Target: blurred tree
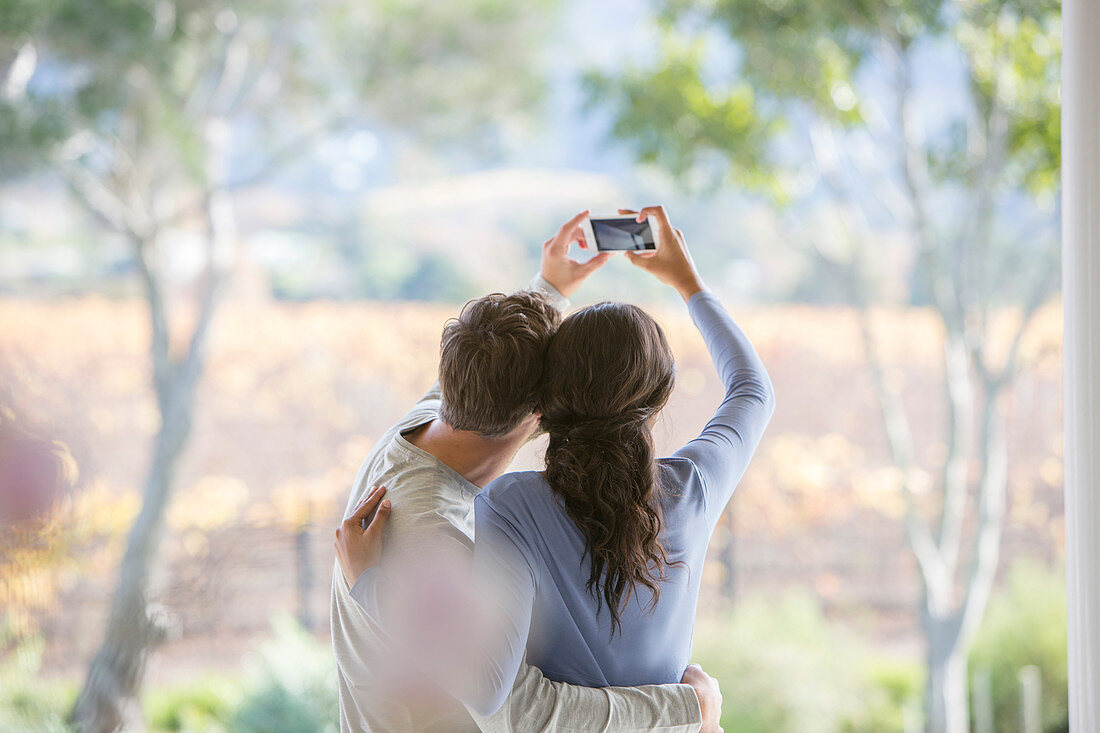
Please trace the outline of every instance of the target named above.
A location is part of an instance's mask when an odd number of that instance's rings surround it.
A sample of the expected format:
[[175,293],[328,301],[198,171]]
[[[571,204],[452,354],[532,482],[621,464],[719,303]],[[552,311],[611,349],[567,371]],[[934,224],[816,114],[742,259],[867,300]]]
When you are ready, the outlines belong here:
[[[237,248],[232,192],[267,180],[320,140],[350,126],[388,127],[407,137],[440,143],[461,140],[465,149],[492,153],[494,128],[532,106],[541,89],[537,56],[553,0],[517,7],[504,0],[345,2],[341,0],[247,0],[231,3],[215,0],[0,0],[0,180],[43,171],[62,180],[78,203],[113,237],[127,242],[148,303],[153,384],[160,417],[140,510],[129,537],[102,644],[71,716],[81,730],[115,730],[136,712],[135,699],[148,653],[164,636],[164,626],[149,609],[149,580],[178,461],[191,431],[194,401],[211,324]],[[190,278],[180,263],[197,256],[199,274]]]
[[[862,315],[863,340],[893,462],[908,506],[904,521],[923,584],[922,623],[927,642],[926,727],[938,733],[967,732],[967,651],[983,617],[996,573],[1006,502],[1007,457],[1004,435],[1004,396],[1021,363],[1021,343],[1032,316],[1057,286],[1056,190],[1059,174],[1059,96],[1060,12],[1057,0],[891,0],[879,3],[860,0],[659,0],[656,18],[663,39],[653,62],[588,79],[592,102],[612,110],[614,135],[630,142],[640,159],[664,168],[695,188],[714,189],[729,181],[767,191],[811,222],[801,234],[821,267],[835,274]],[[885,368],[871,312],[874,305],[900,298],[931,305],[943,323],[945,432],[921,446],[915,441],[902,395],[902,374]],[[893,260],[909,268],[908,288],[886,279]],[[1032,227],[1020,226],[1028,206],[1033,210]],[[832,221],[813,216],[827,205]],[[1016,316],[1005,325],[1005,307]]]

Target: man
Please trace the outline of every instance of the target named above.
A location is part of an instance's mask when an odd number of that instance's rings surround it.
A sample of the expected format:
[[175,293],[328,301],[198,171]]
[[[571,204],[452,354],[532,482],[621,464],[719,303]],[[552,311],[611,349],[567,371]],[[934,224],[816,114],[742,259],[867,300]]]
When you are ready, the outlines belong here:
[[[348,566],[348,544],[365,541],[388,520],[382,568],[435,572],[429,582],[446,582],[451,561],[459,566],[471,553],[473,537],[473,500],[479,490],[503,472],[535,429],[534,394],[540,378],[545,345],[557,327],[568,296],[610,257],[605,252],[582,264],[567,256],[572,241],[587,247],[579,226],[589,212],[581,212],[544,244],[541,270],[532,285],[537,292],[487,296],[467,304],[459,318],[447,323],[442,342],[439,382],[374,448],[357,475],[335,546],[339,557]],[[507,703],[490,718],[475,718],[448,696],[419,683],[415,667],[424,660],[386,643],[394,638],[409,638],[378,626],[351,596],[363,568],[334,567],[331,624],[339,675],[342,731],[462,730],[683,731],[717,731],[722,698],[715,681],[694,664],[684,673],[684,684],[623,688],[585,688],[549,681],[535,668],[522,664]],[[369,488],[380,484],[388,488],[368,496]],[[411,558],[431,558],[427,563],[406,562]],[[376,515],[366,532],[360,524]]]

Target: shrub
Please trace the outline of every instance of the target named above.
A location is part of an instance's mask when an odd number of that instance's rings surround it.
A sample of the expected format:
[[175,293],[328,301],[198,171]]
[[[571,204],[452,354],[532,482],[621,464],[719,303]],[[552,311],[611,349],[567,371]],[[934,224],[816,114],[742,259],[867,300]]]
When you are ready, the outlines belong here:
[[873,733],[900,732],[906,730],[905,718],[907,710],[912,711],[913,716],[919,718],[922,714],[922,690],[925,674],[921,664],[915,660],[899,660],[876,658],[865,663],[862,677],[866,684],[863,701],[858,712],[841,722],[840,729],[844,733]]
[[242,702],[244,693],[239,682],[224,678],[209,678],[185,685],[150,690],[143,695],[142,701],[146,720],[153,731],[177,731],[181,733],[213,733],[226,730],[225,725]]
[[253,663],[243,702],[232,719],[230,729],[236,733],[296,733],[334,731],[338,729],[338,704],[335,665],[330,650],[304,630],[290,616],[280,615],[273,620],[274,638],[261,646]]
[[995,727],[998,732],[1011,733],[1020,730],[1020,700],[1017,673],[1024,667],[1034,664],[1040,671],[1042,690],[1042,718],[1044,731],[1065,730],[1068,713],[1066,591],[1063,571],[1047,568],[1032,562],[1020,562],[1010,570],[1006,584],[991,600],[986,616],[970,655],[970,674],[986,668],[991,676]]
[[[852,722],[863,718],[868,700],[872,698],[873,685],[864,670],[867,654],[852,636],[826,621],[816,599],[804,594],[789,594],[777,599],[754,598],[744,601],[733,614],[701,618],[695,630],[695,658],[708,673],[720,679],[723,695],[723,726],[727,733],[766,731],[770,733],[812,733],[816,731],[867,730]],[[884,707],[894,703],[886,693],[879,695]],[[896,713],[881,713],[900,720],[900,705]]]
[[76,689],[72,685],[41,680],[36,676],[40,668],[44,643],[40,636],[30,636],[15,640],[4,629],[0,627],[0,648],[11,645],[0,659],[0,729],[6,733],[62,733],[69,730],[64,721],[67,713],[75,698]]
[[317,641],[291,617],[282,614],[272,620],[273,634],[247,661],[243,680],[215,676],[182,685],[148,690],[143,697],[145,716],[151,730],[186,733],[313,733],[336,730],[338,712],[334,661],[327,646]]

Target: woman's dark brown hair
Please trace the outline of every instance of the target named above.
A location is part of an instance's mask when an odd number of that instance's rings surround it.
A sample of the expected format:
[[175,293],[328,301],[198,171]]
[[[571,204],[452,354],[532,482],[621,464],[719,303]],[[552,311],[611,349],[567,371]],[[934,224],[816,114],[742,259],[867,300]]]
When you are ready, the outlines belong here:
[[546,457],[546,477],[554,492],[563,499],[566,511],[584,534],[590,570],[587,587],[597,600],[598,612],[607,604],[613,631],[621,631],[620,614],[639,584],[649,589],[655,604],[668,560],[659,539],[662,523],[658,499],[661,492],[650,423],[670,397],[674,382],[674,361],[661,327],[639,307],[620,303],[602,303],[582,309],[567,318],[549,342],[539,405],[542,427],[550,434]]

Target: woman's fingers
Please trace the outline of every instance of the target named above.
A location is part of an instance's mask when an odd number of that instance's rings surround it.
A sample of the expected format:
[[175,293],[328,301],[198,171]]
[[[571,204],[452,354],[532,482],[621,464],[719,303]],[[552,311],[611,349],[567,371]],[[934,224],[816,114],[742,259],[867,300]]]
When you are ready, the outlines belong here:
[[613,253],[609,252],[603,252],[582,263],[578,263],[579,267],[588,272],[594,271],[605,264],[609,260]]
[[582,227],[578,226],[576,232],[576,240],[578,244],[581,249],[590,249],[588,244]]
[[630,262],[634,265],[642,268],[643,269],[649,269],[652,260],[656,253],[650,251],[644,252],[626,251]]
[[379,492],[380,488],[384,491],[384,486],[374,485],[371,489],[363,499],[359,503],[356,508],[356,512],[365,505],[374,498],[375,494]]
[[562,225],[556,235],[544,244],[544,250],[548,249],[562,253],[567,251],[571,242],[580,241],[582,248],[587,248],[587,243],[584,239],[581,223],[590,213],[586,210],[579,213]]
[[667,215],[664,210],[664,206],[653,206],[643,207],[637,214],[637,221],[642,222],[647,216],[654,216],[663,224],[668,224]]
[[559,233],[560,236],[566,236],[571,234],[574,230],[578,228],[582,221],[589,216],[589,211],[586,209],[573,217],[560,228]]
[[381,502],[373,518],[366,529],[366,534],[375,537],[379,537],[390,514],[391,508],[391,503],[387,500]]
[[385,486],[378,486],[373,488],[369,495],[362,501],[351,516],[347,521],[355,526],[360,526],[362,521],[378,508],[379,503],[386,492]]
[[367,494],[356,506],[352,513],[345,521],[351,521],[356,514],[367,504],[378,490],[378,486],[373,486]]

